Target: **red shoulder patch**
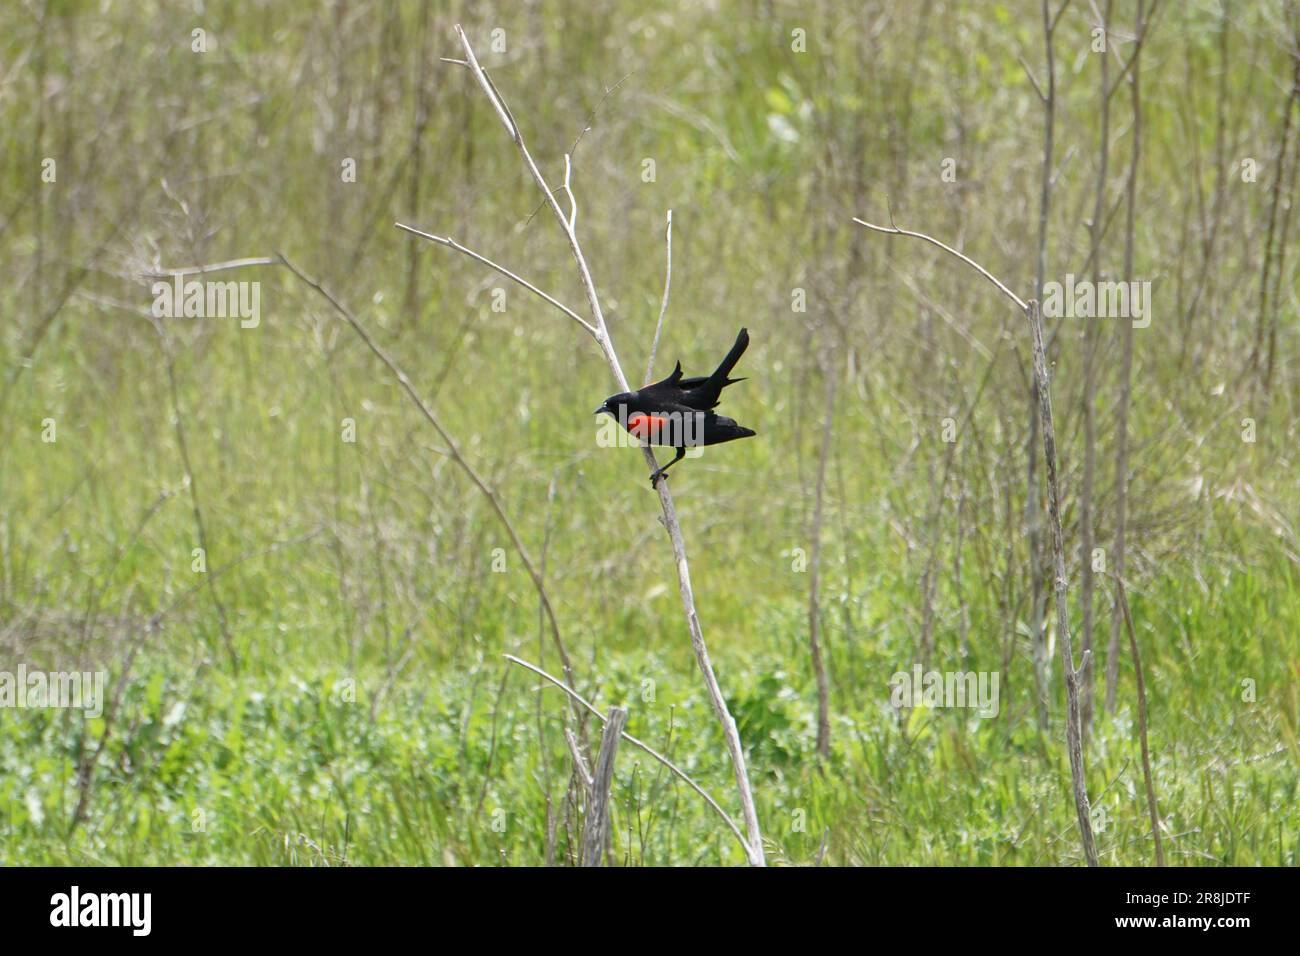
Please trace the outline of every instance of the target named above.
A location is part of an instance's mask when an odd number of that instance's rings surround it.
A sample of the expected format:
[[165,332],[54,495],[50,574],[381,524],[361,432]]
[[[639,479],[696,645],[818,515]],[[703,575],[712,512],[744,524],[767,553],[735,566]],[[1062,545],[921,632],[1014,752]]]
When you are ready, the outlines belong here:
[[667,422],[665,417],[640,413],[635,413],[627,420],[627,431],[636,437],[643,439],[649,439],[662,430]]

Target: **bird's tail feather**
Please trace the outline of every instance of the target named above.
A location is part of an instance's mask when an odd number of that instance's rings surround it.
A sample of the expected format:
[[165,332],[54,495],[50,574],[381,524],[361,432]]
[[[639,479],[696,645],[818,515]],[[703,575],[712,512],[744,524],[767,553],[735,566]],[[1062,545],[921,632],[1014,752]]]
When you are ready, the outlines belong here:
[[737,338],[730,351],[710,377],[710,382],[719,389],[744,379],[728,379],[729,374],[737,364],[747,348],[749,343],[749,336],[746,328],[742,328],[739,332]]

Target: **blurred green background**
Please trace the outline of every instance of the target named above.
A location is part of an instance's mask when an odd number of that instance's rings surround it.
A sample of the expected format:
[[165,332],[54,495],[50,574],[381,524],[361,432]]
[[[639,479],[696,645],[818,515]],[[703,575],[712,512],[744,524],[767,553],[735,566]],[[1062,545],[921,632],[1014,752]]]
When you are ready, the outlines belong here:
[[[571,151],[579,231],[627,377],[641,379],[664,288],[664,213],[674,211],[672,291],[657,367],[707,373],[744,324],[754,340],[722,410],[759,432],[671,472],[705,636],[745,745],[770,861],[788,864],[1075,864],[1081,859],[1069,783],[1058,637],[1033,588],[1049,546],[1027,471],[1042,453],[1030,423],[1028,328],[984,280],[928,245],[854,227],[851,216],[926,231],[966,251],[1027,298],[1034,294],[1044,134],[1045,45],[1039,4],[978,2],[200,3],[15,0],[0,13],[0,669],[108,670],[109,712],[0,708],[0,864],[530,864],[574,862],[583,809],[563,735],[570,709],[503,652],[561,672],[532,582],[495,513],[395,381],[326,301],[281,266],[249,266],[213,278],[261,282],[261,319],[149,319],[151,271],[282,254],[342,301],[404,370],[495,494],[545,578],[580,691],[602,708],[626,702],[631,733],[664,751],[738,818],[731,769],[690,648],[667,542],[639,452],[598,447],[591,410],[615,388],[597,347],[570,320],[473,261],[394,229],[395,220],[459,240],[587,313],[568,246],[487,101],[461,66],[452,24],[462,22],[552,186]],[[1054,34],[1055,115],[1046,279],[1091,273],[1153,282],[1152,325],[1135,331],[1128,430],[1127,580],[1145,666],[1154,780],[1172,864],[1296,864],[1300,686],[1296,337],[1297,14],[1292,2],[1160,3],[1144,40],[1131,273],[1125,273],[1126,189],[1135,123],[1122,65],[1135,51],[1136,0],[1069,5]],[[1123,322],[1049,319],[1073,628],[1078,628],[1086,348],[1095,348],[1095,546],[1113,550]],[[1098,696],[1086,751],[1102,863],[1148,864],[1154,858],[1138,749],[1134,666],[1124,642],[1114,711],[1101,703],[1114,591],[1099,575],[1093,605]],[[695,794],[625,745],[614,782],[613,860],[620,865],[743,863],[740,847]],[[890,706],[889,678],[924,658],[931,668],[999,673],[1001,713]],[[831,756],[817,760],[809,562],[821,543],[816,605],[830,685]],[[1110,57],[1104,232],[1089,264],[1101,153],[1102,59]],[[1050,653],[1043,698],[1035,690],[1034,647]],[[1107,53],[1091,50],[1103,10],[1110,10]]]

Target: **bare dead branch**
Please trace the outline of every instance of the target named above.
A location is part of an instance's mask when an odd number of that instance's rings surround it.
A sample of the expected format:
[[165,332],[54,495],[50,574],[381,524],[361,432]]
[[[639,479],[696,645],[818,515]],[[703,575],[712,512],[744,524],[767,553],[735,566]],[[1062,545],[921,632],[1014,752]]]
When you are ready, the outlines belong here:
[[592,773],[582,753],[577,738],[567,726],[564,730],[564,735],[577,773],[584,786],[589,789],[592,785],[593,781]]
[[942,249],[972,267],[1024,310],[1029,322],[1033,345],[1034,377],[1042,426],[1042,437],[1047,483],[1049,516],[1053,542],[1057,628],[1060,639],[1061,662],[1067,690],[1067,741],[1076,809],[1085,858],[1091,867],[1099,863],[1091,822],[1086,783],[1086,773],[1080,738],[1079,679],[1091,662],[1091,654],[1085,654],[1080,668],[1074,668],[1067,601],[1068,583],[1061,516],[1055,435],[1040,306],[1035,298],[1026,303],[1002,282],[973,260],[949,246],[923,233],[899,229],[891,220],[891,227],[876,226],[855,217],[853,221],[875,231],[890,235],[904,235],[923,240]]
[[[637,738],[623,731],[621,737],[659,762],[700,795],[719,816],[737,838],[743,848],[748,852],[748,844],[744,835],[736,824],[715,800],[670,760]],[[533,672],[562,690],[573,700],[598,719],[604,722],[607,718],[589,702],[575,691],[553,676],[532,664],[510,654],[505,654],[506,659]]]
[[[716,679],[696,610],[683,536],[667,480],[656,484],[665,526],[673,549],[681,599],[698,665],[704,678],[711,703],[721,726],[731,760],[747,832],[746,853],[751,866],[765,865],[763,845],[743,750],[735,724]],[[524,142],[520,129],[497,89],[481,66],[462,27],[458,24],[455,29],[464,50],[468,67],[493,106],[519,152],[526,168],[542,192],[568,242],[586,294],[598,341],[620,392],[630,388],[609,335],[594,281],[570,216],[566,216]],[[641,449],[652,472],[658,465],[652,448],[647,444]]]
[[478,490],[485,496],[498,519],[505,529],[536,589],[550,625],[553,641],[559,654],[566,677],[572,681],[572,666],[562,638],[550,599],[538,570],[495,493],[462,454],[456,441],[444,427],[435,413],[416,390],[406,374],[374,339],[348,308],[323,286],[303,273],[281,253],[280,262],[299,279],[318,293],[352,328],[376,357],[381,361],[446,444],[450,457],[465,473]]
[[532,292],[546,301],[579,324],[594,338],[597,334],[596,329],[574,311],[517,274],[469,248],[462,245],[450,237],[437,236],[400,223],[395,223],[396,227],[407,232],[436,243],[446,246],[490,267],[495,271]]
[[655,332],[647,363],[644,381],[648,384],[652,383],[654,366],[670,294],[672,266],[672,210],[668,209],[666,216],[666,266],[664,290]]
[[1147,724],[1147,702],[1142,664],[1123,579],[1117,574],[1111,574],[1116,586],[1117,600],[1122,611],[1134,664],[1138,704],[1138,723],[1141,753],[1148,808],[1155,849],[1157,867],[1165,865],[1161,835],[1161,827],[1150,764]]
[[257,266],[280,266],[280,259],[273,257],[249,257],[220,262],[142,272],[141,277],[154,279],[205,274],[239,268]]
[[871,230],[889,235],[907,236],[923,240],[941,249],[964,262],[976,270],[994,285],[1023,311],[1028,311],[1028,304],[1014,293],[1003,283],[982,266],[969,257],[941,241],[923,233],[901,229],[892,224],[888,227],[873,224],[854,216],[853,221]]

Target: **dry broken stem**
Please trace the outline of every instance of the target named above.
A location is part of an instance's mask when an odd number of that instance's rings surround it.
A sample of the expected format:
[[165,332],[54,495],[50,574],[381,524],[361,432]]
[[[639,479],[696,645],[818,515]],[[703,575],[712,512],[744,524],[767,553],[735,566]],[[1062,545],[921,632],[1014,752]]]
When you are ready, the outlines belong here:
[[1026,314],[1032,337],[1034,375],[1036,380],[1041,420],[1048,495],[1048,506],[1053,548],[1057,628],[1061,639],[1060,650],[1067,695],[1067,724],[1066,733],[1075,805],[1084,856],[1090,867],[1099,863],[1091,821],[1080,732],[1079,681],[1092,659],[1085,651],[1080,668],[1075,669],[1069,625],[1067,596],[1068,586],[1061,518],[1055,435],[1040,306],[1035,298],[1025,302],[991,273],[972,259],[942,242],[922,233],[900,229],[892,223],[887,228],[855,217],[853,221],[871,230],[890,235],[908,236],[928,242],[971,266],[1000,290]]

